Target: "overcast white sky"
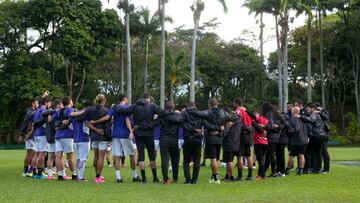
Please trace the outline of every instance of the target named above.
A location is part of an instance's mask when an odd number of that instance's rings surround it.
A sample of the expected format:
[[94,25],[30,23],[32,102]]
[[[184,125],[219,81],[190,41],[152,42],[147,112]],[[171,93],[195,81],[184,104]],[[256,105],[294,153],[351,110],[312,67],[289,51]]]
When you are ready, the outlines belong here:
[[[246,29],[254,32],[258,37],[259,31],[259,25],[255,23],[257,22],[254,14],[249,15],[249,10],[243,7],[244,0],[226,0],[228,9],[228,13],[224,14],[222,5],[216,0],[205,0],[205,9],[201,17],[201,24],[210,20],[216,17],[221,25],[214,31],[223,39],[227,41],[240,37],[242,30]],[[183,25],[187,28],[193,28],[193,21],[192,12],[190,8],[194,0],[170,0],[166,5],[166,15],[172,17],[174,21],[173,24],[167,24],[166,29],[171,32],[176,27]],[[264,15],[265,30],[264,37],[265,39],[271,36],[275,36],[275,21],[273,16],[269,15]],[[149,8],[154,13],[158,8],[158,0],[130,0],[137,7],[143,6]],[[264,53],[266,57],[276,49],[276,40],[268,40],[264,46]],[[118,0],[110,0],[109,4],[107,0],[102,0],[104,8],[113,8],[120,12],[117,8],[117,4]],[[301,16],[295,19],[294,23],[290,25],[290,29],[303,25],[305,22],[305,16]],[[295,15],[293,12],[291,16]]]

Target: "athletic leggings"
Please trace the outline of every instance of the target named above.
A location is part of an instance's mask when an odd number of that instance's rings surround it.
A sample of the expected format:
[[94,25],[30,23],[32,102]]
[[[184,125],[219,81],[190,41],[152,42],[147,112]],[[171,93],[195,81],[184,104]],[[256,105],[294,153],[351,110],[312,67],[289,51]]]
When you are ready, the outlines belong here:
[[[194,180],[192,181],[197,181],[200,168],[201,152],[201,142],[197,143],[198,142],[193,142],[191,143],[185,142],[183,146],[183,157],[184,155],[183,166],[184,174],[186,181],[189,181]],[[191,176],[189,163],[190,165],[191,159],[193,162],[193,174],[191,179]]]
[[160,147],[161,163],[161,167],[164,181],[168,181],[169,179],[168,174],[168,170],[169,160],[171,159],[172,170],[173,176],[173,180],[177,181],[178,177],[179,159],[179,154],[180,154],[178,145],[176,142],[176,145],[172,146],[171,147],[165,144],[162,145],[160,141]]
[[315,173],[319,173],[321,169],[322,161],[322,156],[323,146],[324,142],[314,142],[311,149],[311,156],[313,172]]
[[279,172],[283,174],[285,173],[285,150],[286,144],[284,144],[278,143],[276,146],[276,172]]
[[323,168],[325,172],[326,171],[330,171],[330,154],[329,156],[327,141],[325,141],[323,145],[322,152],[322,156],[324,164]]
[[258,171],[258,176],[262,176],[260,177],[265,178],[265,172],[264,168],[265,164],[265,158],[267,149],[267,145],[261,144],[254,144],[254,149],[256,158],[259,166]]
[[278,144],[276,143],[269,143],[267,149],[265,164],[265,173],[271,164],[271,174],[275,174],[276,172],[276,158],[275,154],[276,152],[276,148]]

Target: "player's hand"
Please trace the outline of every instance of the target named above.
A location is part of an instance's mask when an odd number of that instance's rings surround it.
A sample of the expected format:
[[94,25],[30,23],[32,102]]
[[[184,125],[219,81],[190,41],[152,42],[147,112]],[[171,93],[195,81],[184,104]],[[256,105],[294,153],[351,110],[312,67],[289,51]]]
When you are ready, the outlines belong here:
[[134,139],[134,135],[133,132],[130,132],[129,137],[130,140],[133,140]]
[[195,129],[195,132],[199,135],[201,135],[202,131],[202,129]]
[[90,120],[91,125],[92,124],[95,124],[95,121],[94,120]]
[[96,132],[101,135],[104,135],[105,133],[103,129],[97,129]]
[[69,120],[64,120],[63,119],[62,124],[67,125],[69,124]]

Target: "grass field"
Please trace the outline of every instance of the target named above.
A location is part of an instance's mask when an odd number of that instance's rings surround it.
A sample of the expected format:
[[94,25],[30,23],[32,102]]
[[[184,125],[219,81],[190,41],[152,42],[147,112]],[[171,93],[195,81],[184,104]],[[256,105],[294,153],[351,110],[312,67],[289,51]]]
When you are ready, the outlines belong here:
[[[90,181],[86,183],[81,183],[70,181],[60,182],[56,181],[38,180],[21,177],[22,163],[24,151],[18,150],[0,150],[0,202],[121,202],[191,202],[195,203],[202,202],[360,202],[360,166],[346,166],[339,164],[343,161],[356,161],[360,162],[360,148],[331,148],[330,152],[332,160],[331,171],[331,175],[311,175],[295,176],[293,171],[289,177],[263,180],[261,181],[226,183],[223,182],[219,185],[212,185],[207,182],[210,172],[209,167],[202,167],[200,171],[200,177],[197,185],[183,185],[183,173],[181,167],[179,183],[167,186],[149,183],[144,185],[139,183],[130,183],[131,172],[128,166],[128,159],[125,167],[121,172],[125,183],[117,184],[114,181],[114,168],[104,168],[104,175],[106,179],[106,184],[97,185]],[[90,179],[95,175],[88,161],[86,175]],[[148,178],[151,179],[151,172],[148,168],[147,173]],[[224,176],[225,170],[221,169],[220,175]],[[161,177],[160,169],[157,174]]]

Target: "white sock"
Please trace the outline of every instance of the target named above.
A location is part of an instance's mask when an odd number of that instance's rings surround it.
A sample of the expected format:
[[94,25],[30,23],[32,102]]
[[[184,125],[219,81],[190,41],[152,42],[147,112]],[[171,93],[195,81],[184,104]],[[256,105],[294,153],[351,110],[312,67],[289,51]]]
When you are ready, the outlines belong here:
[[80,179],[84,179],[84,176],[85,166],[84,166],[80,168],[78,174],[78,178]]
[[120,180],[121,178],[120,170],[115,170],[116,178],[116,179]]
[[58,172],[58,176],[63,176],[63,175],[62,171],[58,171],[57,174]]
[[62,174],[64,178],[66,175],[66,170],[64,170],[66,169],[62,170]]
[[77,173],[75,169],[73,172],[72,170],[72,175],[77,175]]
[[132,177],[135,178],[137,177],[137,171],[136,170],[132,170]]
[[48,176],[52,176],[52,169],[47,169]]

